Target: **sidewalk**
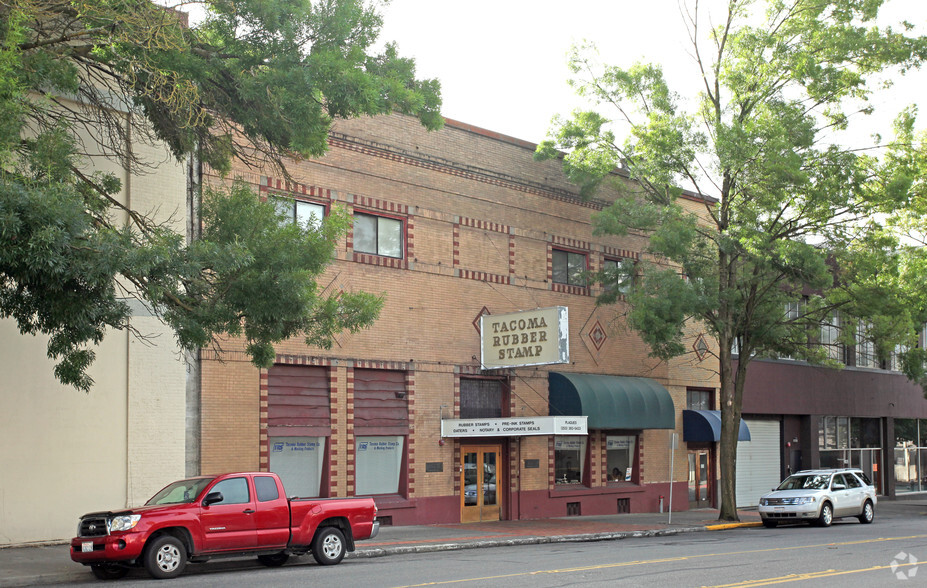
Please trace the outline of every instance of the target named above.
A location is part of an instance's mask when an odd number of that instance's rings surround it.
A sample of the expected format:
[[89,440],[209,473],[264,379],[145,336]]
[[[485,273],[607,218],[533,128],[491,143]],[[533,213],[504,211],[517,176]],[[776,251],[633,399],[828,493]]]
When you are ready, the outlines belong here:
[[[761,525],[757,511],[739,511],[740,523],[732,525],[718,525],[718,510],[707,509],[673,512],[670,524],[667,513],[633,513],[629,514],[463,524],[382,527],[378,536],[372,540],[357,542],[357,551],[348,554],[346,559],[355,558],[491,547],[562,542],[598,541],[629,538],[661,536],[682,533]],[[0,548],[0,588],[82,582],[92,578],[90,570],[70,560],[67,544]],[[231,560],[218,560],[205,565],[216,567],[230,564]],[[310,554],[294,561],[313,561]],[[232,565],[241,568],[242,559]]]

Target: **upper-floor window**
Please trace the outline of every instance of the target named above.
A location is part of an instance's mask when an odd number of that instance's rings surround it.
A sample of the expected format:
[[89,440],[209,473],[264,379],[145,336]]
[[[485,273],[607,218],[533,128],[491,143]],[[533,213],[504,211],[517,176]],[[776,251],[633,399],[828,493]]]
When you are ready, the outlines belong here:
[[856,367],[862,367],[873,368],[878,367],[874,344],[869,335],[870,325],[864,321],[859,321],[856,334]]
[[713,391],[709,390],[695,389],[687,389],[686,393],[687,397],[686,404],[687,409],[692,410],[713,410],[713,405],[712,399],[713,395]]
[[828,358],[840,362],[844,362],[843,346],[839,341],[841,326],[841,318],[839,312],[834,309],[821,325],[820,343],[824,349]]
[[356,212],[354,216],[354,230],[353,235],[354,251],[389,257],[403,258],[402,233],[402,221],[397,219]]
[[587,267],[587,259],[585,254],[559,250],[552,250],[552,279],[554,283],[564,284],[583,287],[586,285],[585,278],[585,274]]
[[320,226],[325,214],[325,206],[321,204],[288,198],[280,197],[274,197],[274,205],[278,212],[286,216],[288,220],[299,223],[304,227],[317,228]]
[[629,290],[632,283],[633,277],[632,273],[628,270],[621,260],[613,259],[605,259],[603,262],[603,270],[615,280],[609,282],[615,290],[621,294],[626,294]]

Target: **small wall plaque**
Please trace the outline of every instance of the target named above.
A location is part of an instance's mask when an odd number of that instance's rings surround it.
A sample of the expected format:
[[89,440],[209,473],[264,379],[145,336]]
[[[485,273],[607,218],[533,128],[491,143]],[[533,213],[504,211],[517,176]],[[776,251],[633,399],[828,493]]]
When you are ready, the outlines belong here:
[[524,469],[535,469],[539,468],[539,459],[524,459]]
[[443,462],[426,462],[425,467],[425,472],[443,472]]

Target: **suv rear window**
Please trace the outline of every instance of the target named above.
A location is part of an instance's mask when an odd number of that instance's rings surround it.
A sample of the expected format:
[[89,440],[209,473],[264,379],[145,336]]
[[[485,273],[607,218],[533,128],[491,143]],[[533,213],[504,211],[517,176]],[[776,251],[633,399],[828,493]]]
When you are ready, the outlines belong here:
[[859,471],[855,472],[854,472],[864,483],[866,485],[871,487],[872,483],[868,476],[863,472]]

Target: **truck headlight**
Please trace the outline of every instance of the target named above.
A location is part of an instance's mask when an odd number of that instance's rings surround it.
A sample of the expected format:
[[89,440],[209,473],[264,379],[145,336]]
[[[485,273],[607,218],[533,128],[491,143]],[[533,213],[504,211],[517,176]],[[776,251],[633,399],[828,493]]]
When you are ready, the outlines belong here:
[[141,518],[141,514],[133,514],[131,515],[122,515],[113,517],[109,523],[109,532],[118,531],[128,531],[135,527]]

